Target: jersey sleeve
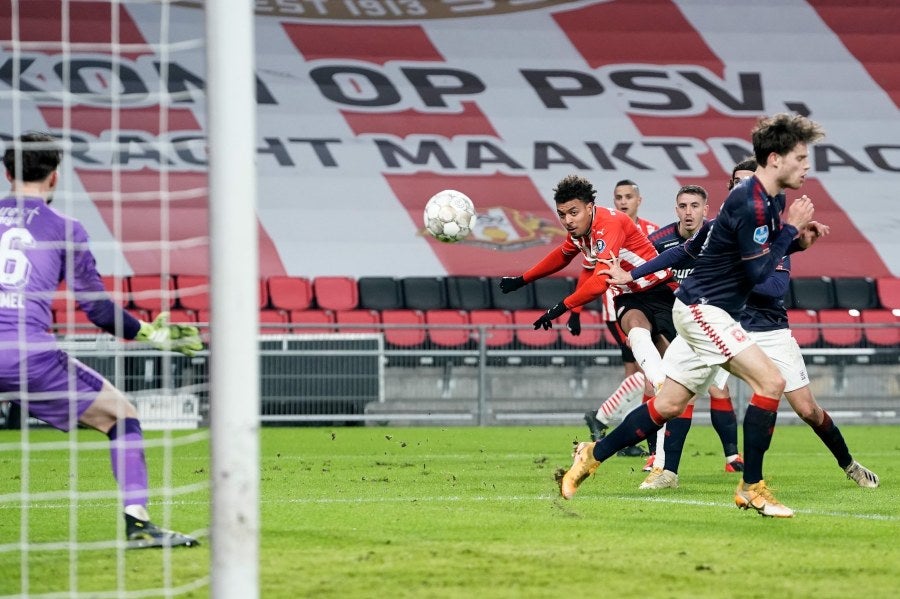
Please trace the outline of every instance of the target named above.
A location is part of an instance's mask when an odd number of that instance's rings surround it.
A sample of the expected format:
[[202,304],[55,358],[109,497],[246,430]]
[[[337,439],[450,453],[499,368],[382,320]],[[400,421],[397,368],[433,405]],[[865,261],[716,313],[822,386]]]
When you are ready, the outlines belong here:
[[79,305],[92,323],[110,334],[128,339],[134,339],[140,328],[140,321],[116,304],[109,298],[96,267],[96,261],[88,245],[88,236],[82,225],[75,220],[72,227],[73,265],[74,278],[71,285]]

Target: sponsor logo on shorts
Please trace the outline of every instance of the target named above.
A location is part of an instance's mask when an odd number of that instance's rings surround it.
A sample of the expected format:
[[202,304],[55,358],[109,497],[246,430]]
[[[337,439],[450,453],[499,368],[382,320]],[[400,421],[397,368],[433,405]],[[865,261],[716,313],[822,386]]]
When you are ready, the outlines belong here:
[[734,328],[731,332],[732,336],[740,343],[744,343],[747,339],[747,335],[742,329],[738,328]]

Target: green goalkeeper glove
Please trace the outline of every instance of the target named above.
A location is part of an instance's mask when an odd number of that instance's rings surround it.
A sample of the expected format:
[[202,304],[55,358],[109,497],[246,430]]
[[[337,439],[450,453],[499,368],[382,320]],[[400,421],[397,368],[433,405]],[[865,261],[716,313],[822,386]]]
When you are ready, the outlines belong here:
[[178,352],[191,357],[198,351],[203,350],[203,343],[199,335],[199,330],[196,326],[168,323],[169,312],[161,312],[152,323],[141,321],[141,327],[134,340],[147,343],[157,349]]

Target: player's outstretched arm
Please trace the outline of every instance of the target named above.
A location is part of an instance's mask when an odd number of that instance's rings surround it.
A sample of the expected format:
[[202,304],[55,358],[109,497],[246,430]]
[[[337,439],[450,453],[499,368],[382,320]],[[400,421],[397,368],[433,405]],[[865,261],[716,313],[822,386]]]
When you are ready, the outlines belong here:
[[203,344],[199,334],[199,330],[196,326],[168,323],[169,312],[163,312],[151,323],[140,321],[140,329],[134,339],[146,343],[157,349],[178,352],[188,356],[192,356],[203,349]]

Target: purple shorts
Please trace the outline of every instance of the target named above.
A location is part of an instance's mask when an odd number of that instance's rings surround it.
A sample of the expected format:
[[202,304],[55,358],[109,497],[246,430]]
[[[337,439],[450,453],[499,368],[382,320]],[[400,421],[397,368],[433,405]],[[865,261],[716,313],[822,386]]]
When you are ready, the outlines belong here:
[[76,425],[78,420],[96,398],[104,383],[104,378],[98,373],[63,351],[58,349],[27,354],[27,388],[21,381],[21,353],[17,350],[0,351],[0,392],[7,394],[12,402],[22,405],[24,392],[28,392],[27,410],[30,415],[62,431],[68,431]]

